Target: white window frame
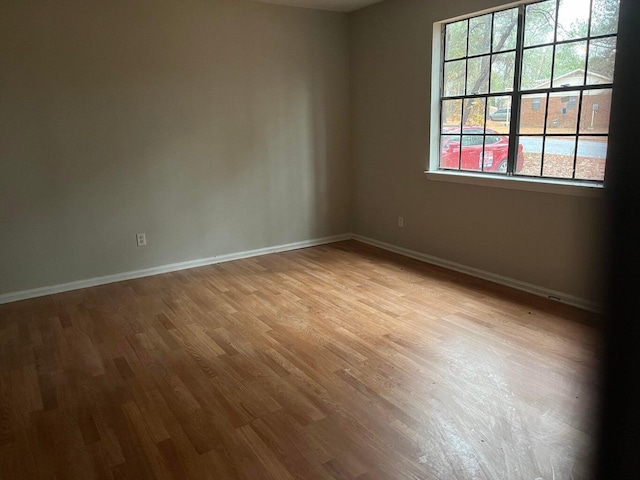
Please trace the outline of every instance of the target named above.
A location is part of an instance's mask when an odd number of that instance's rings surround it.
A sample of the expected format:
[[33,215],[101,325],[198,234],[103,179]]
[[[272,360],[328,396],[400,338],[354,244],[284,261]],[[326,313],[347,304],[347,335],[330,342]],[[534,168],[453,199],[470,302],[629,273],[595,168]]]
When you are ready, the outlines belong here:
[[606,174],[604,182],[600,183],[570,179],[566,180],[541,177],[532,177],[509,175],[492,175],[480,172],[448,170],[441,170],[439,165],[441,141],[440,134],[441,82],[440,82],[443,57],[443,30],[446,24],[532,3],[536,0],[520,0],[491,8],[473,12],[433,23],[432,54],[431,87],[431,105],[429,163],[425,173],[428,179],[432,181],[474,185],[576,196],[601,197],[606,184]]

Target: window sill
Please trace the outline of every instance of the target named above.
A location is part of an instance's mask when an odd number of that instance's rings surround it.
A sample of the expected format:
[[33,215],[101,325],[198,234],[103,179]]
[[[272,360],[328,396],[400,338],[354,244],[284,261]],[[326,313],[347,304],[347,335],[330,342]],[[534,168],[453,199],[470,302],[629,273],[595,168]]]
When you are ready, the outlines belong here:
[[541,180],[523,177],[505,176],[492,176],[467,172],[433,171],[426,171],[425,174],[429,180],[483,186],[487,187],[502,188],[538,192],[575,196],[594,197],[602,197],[604,188],[602,184],[584,183],[547,179]]

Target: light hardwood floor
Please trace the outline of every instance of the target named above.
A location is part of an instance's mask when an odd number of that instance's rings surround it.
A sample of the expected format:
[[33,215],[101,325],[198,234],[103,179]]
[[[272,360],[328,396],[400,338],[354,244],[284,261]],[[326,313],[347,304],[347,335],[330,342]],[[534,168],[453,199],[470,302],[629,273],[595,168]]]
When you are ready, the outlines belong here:
[[462,479],[587,479],[600,332],[588,313],[349,241],[113,284],[0,306],[0,479],[165,479]]

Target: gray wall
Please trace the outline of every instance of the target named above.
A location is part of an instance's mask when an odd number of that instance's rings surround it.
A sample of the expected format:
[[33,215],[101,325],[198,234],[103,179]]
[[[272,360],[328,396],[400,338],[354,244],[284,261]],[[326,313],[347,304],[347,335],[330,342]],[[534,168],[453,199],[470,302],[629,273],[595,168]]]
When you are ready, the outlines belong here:
[[[500,0],[451,0],[434,2],[421,0],[388,0],[357,12],[350,17],[353,133],[352,144],[355,166],[354,231],[362,235],[462,264],[596,302],[600,294],[597,279],[601,264],[600,233],[604,199],[570,196],[430,181],[424,174],[429,158],[429,151],[432,31],[434,22],[508,3]],[[397,226],[397,216],[404,216],[404,229]]]
[[[0,294],[144,268],[349,232],[352,186],[349,137],[348,15],[274,6],[240,0],[59,0],[54,2],[3,0],[0,4]],[[136,232],[147,233],[148,247],[135,247]]]

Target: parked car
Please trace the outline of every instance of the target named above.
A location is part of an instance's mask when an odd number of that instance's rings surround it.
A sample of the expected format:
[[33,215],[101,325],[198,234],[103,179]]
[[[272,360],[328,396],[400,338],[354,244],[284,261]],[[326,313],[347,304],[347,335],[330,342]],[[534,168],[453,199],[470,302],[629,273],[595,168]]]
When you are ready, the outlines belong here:
[[510,120],[511,114],[511,109],[509,108],[501,108],[499,109],[498,109],[494,112],[488,115],[492,121],[502,122],[506,122]]
[[[460,127],[444,127],[442,133],[440,167],[444,169],[497,172],[502,173],[507,172],[507,164],[509,140],[508,136],[500,134],[494,130],[487,128],[483,153],[483,129],[476,127],[463,127],[462,144],[460,140]],[[521,171],[524,161],[523,145],[519,144],[516,165],[516,172]],[[462,155],[460,152],[462,147]]]

